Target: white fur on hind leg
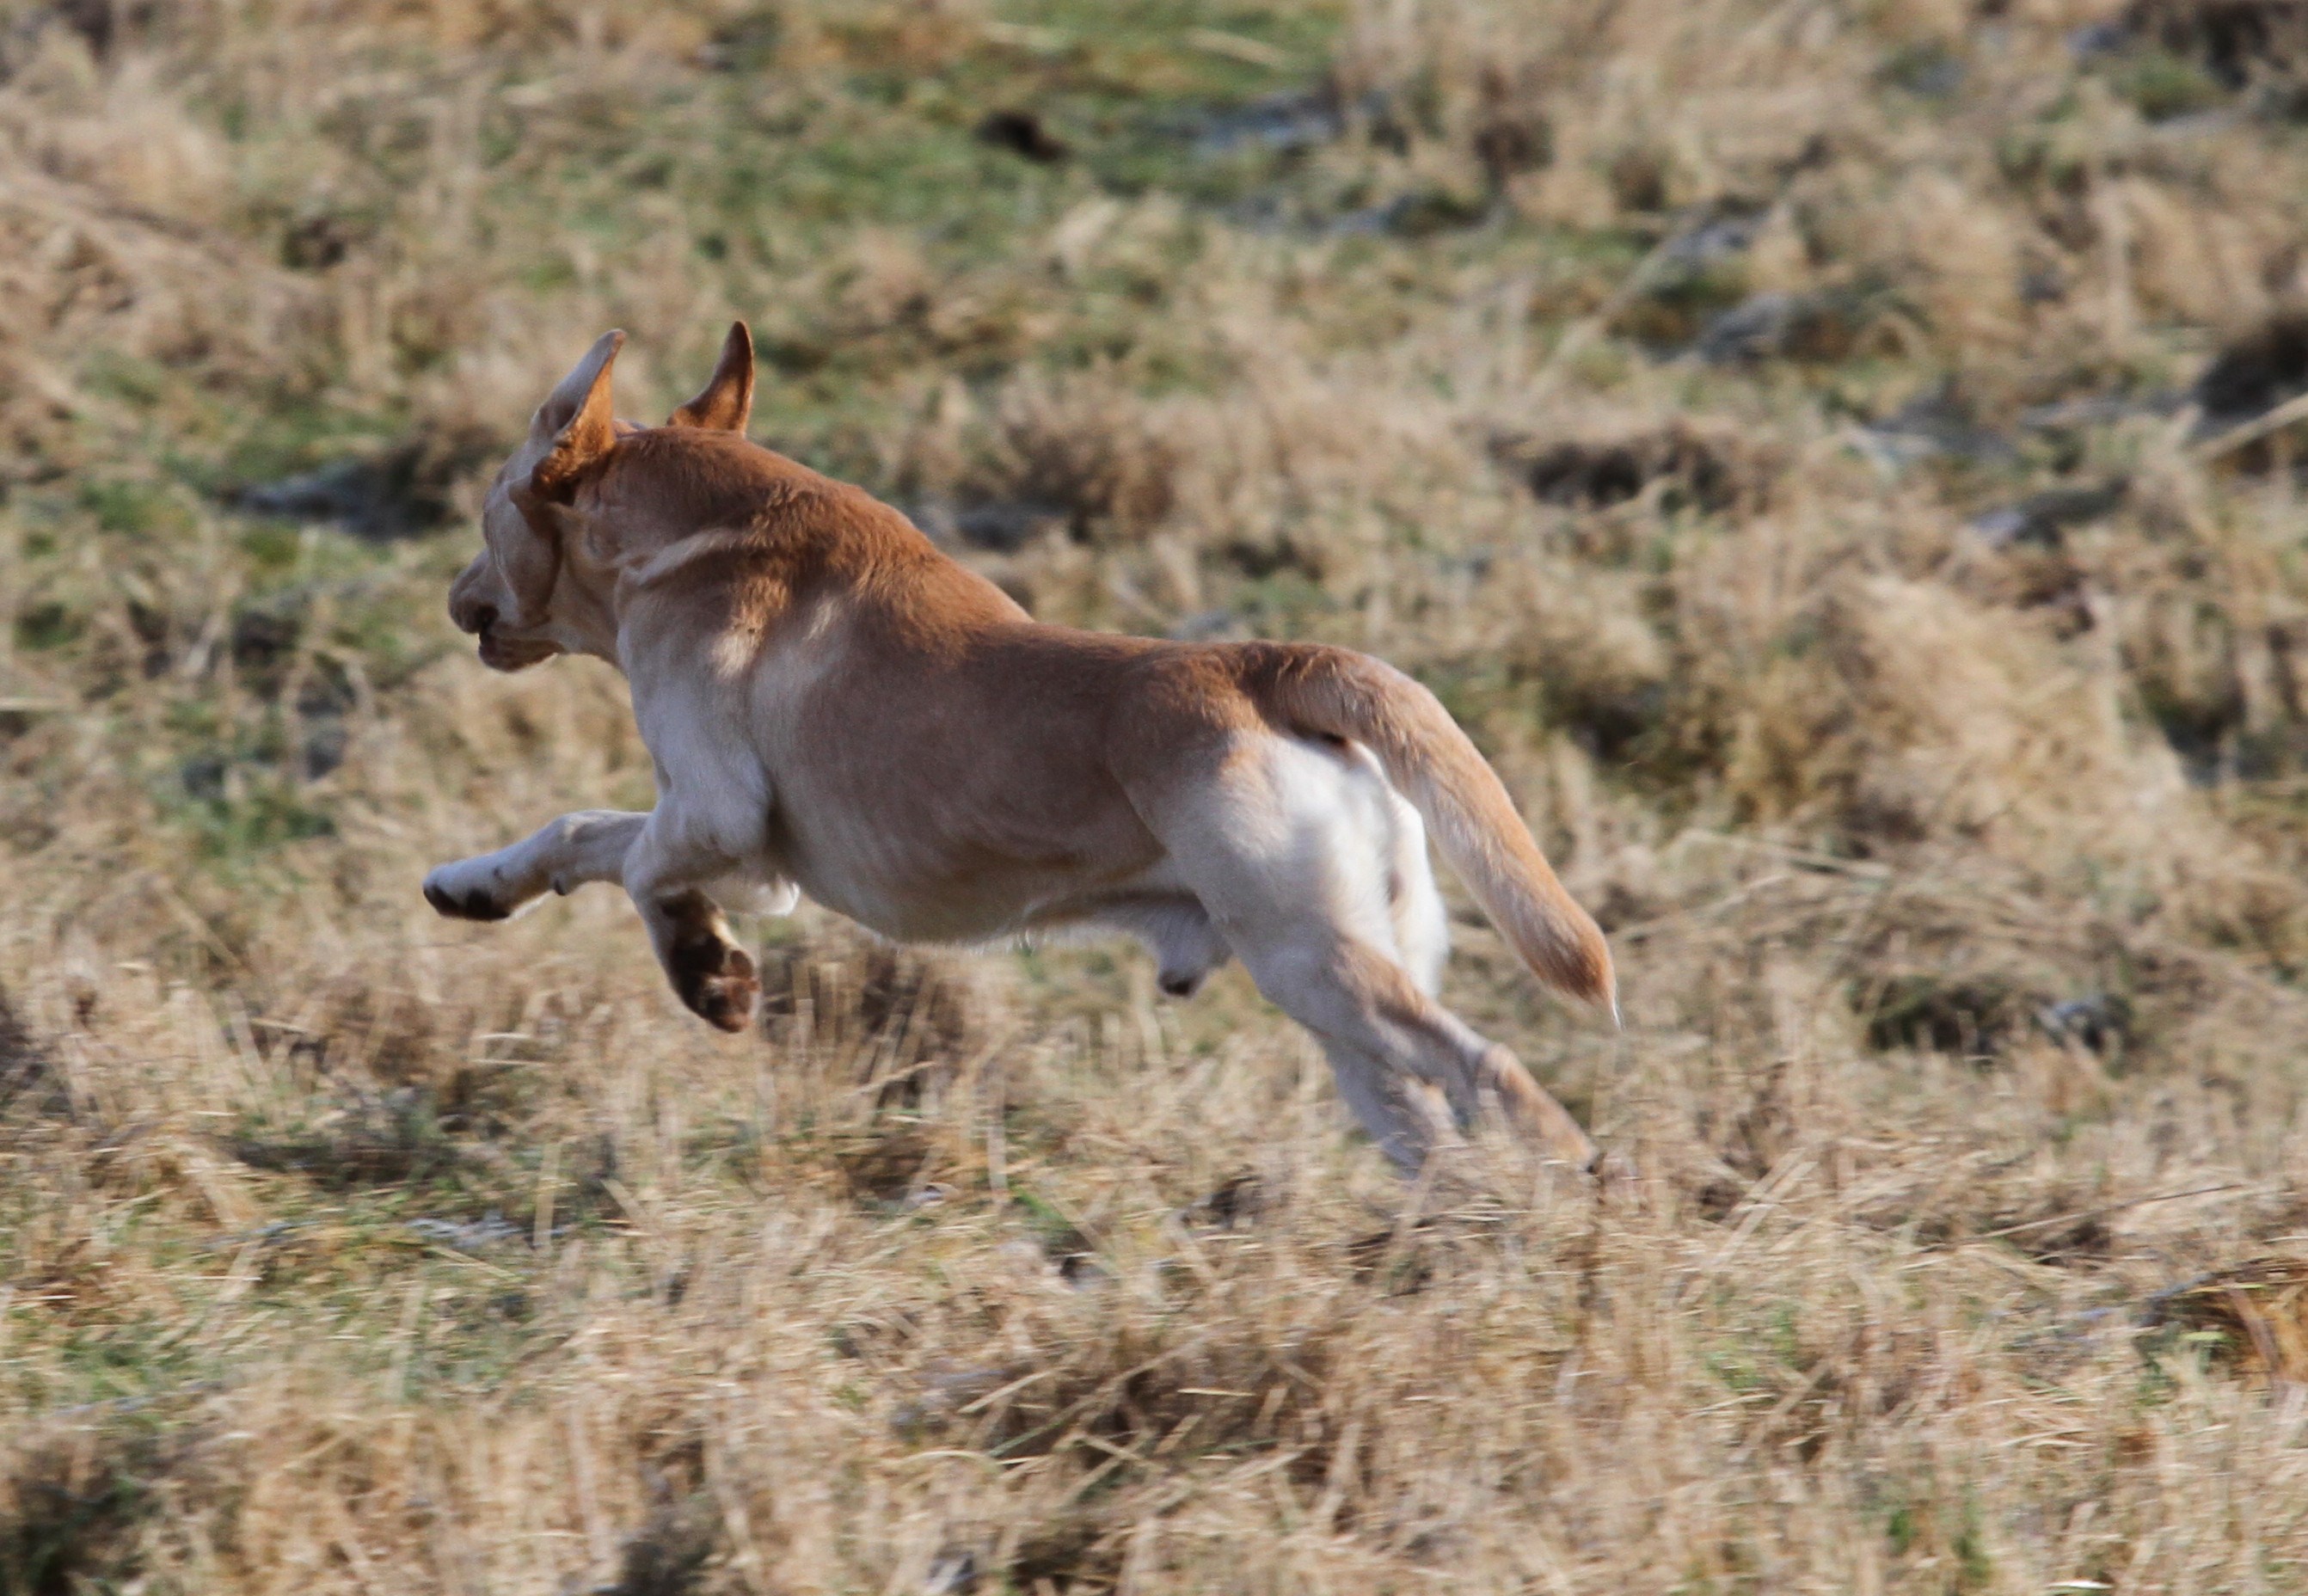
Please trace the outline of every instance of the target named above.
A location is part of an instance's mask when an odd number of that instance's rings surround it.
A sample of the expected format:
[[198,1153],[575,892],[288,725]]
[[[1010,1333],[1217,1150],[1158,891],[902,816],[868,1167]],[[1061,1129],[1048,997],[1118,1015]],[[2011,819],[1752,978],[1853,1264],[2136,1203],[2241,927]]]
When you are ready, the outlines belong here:
[[1403,966],[1420,992],[1430,997],[1438,994],[1450,945],[1447,912],[1432,873],[1424,824],[1415,808],[1390,789],[1393,823],[1389,893],[1396,943]]

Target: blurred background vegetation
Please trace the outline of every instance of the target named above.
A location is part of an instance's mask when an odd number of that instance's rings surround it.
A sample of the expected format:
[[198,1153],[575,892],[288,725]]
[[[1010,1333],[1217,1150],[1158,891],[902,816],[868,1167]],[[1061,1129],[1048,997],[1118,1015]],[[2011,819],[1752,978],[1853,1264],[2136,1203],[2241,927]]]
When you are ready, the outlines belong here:
[[[1290,1590],[2286,1589],[2308,1553],[2295,1399],[2308,1369],[2300,1165],[2308,843],[2308,8],[2291,0],[0,0],[0,1590]],[[885,496],[1047,620],[1186,638],[1320,637],[1383,653],[1434,686],[1494,759],[1570,884],[1615,936],[1630,1028],[1612,1038],[1545,1007],[1478,920],[1461,912],[1451,1001],[1520,1050],[1641,1174],[1605,1195],[1478,1148],[1479,1181],[1405,1194],[1341,1130],[1313,1055],[1236,977],[1190,1006],[1158,1005],[1135,952],[893,953],[813,913],[758,927],[775,988],[762,1035],[722,1044],[675,1009],[621,904],[581,896],[500,928],[445,926],[416,896],[423,869],[581,806],[647,807],[650,771],[613,676],[582,660],[493,678],[442,614],[487,479],[541,395],[601,329],[624,326],[620,409],[652,421],[696,387],[733,316],[762,349],[756,438]]]

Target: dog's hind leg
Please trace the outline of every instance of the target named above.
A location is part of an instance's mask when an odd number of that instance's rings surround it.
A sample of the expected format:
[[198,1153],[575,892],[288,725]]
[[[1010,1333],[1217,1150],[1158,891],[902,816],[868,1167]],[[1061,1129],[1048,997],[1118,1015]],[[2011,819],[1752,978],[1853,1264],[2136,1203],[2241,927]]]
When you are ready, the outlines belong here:
[[1508,1049],[1488,1041],[1421,991],[1407,970],[1379,949],[1337,928],[1305,923],[1276,941],[1236,949],[1262,992],[1319,1038],[1331,1063],[1343,1096],[1387,1154],[1405,1169],[1417,1169],[1437,1138],[1432,1093],[1437,1093],[1460,1127],[1468,1127],[1493,1101],[1511,1129],[1554,1158],[1585,1169],[1594,1162],[1595,1146],[1566,1110],[1533,1079]]
[[1592,1162],[1595,1148],[1574,1121],[1505,1048],[1489,1042],[1434,1001],[1404,959],[1388,876],[1401,862],[1374,847],[1352,776],[1327,756],[1278,739],[1262,748],[1241,748],[1201,789],[1154,795],[1145,806],[1161,815],[1162,840],[1263,995],[1312,1031],[1322,1044],[1346,1102],[1391,1159],[1406,1169],[1417,1169],[1454,1120],[1466,1126],[1494,1100],[1513,1128],[1553,1156],[1583,1168]]
[[1446,910],[1437,888],[1429,860],[1424,824],[1415,808],[1389,788],[1387,794],[1390,826],[1385,843],[1388,854],[1388,898],[1391,918],[1401,963],[1419,991],[1431,998],[1439,992],[1442,968],[1449,953],[1449,926]]
[[491,853],[442,865],[426,875],[422,889],[428,902],[444,916],[488,921],[506,919],[548,891],[564,894],[588,883],[621,881],[625,857],[650,818],[647,812],[584,811],[559,816],[523,841]]

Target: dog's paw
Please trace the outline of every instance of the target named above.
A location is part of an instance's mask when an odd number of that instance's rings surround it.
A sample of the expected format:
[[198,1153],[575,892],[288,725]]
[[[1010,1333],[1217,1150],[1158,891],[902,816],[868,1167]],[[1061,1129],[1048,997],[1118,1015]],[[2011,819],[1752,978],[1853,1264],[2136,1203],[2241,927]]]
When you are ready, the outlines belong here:
[[686,1006],[717,1028],[734,1034],[745,1031],[750,1023],[760,988],[754,961],[745,951],[718,936],[700,936],[682,941],[675,946],[670,967],[676,991]]
[[428,903],[444,917],[481,921],[498,921],[508,918],[511,912],[482,884],[461,884],[454,878],[453,867],[443,867],[428,874],[421,888]]

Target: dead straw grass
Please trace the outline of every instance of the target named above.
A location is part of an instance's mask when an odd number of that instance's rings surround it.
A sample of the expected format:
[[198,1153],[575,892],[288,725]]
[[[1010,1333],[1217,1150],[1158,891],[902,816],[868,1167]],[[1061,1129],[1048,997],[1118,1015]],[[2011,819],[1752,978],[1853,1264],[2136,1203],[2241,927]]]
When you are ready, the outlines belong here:
[[[1543,1590],[2126,1591],[2292,1589],[2308,1549],[2302,1382],[2304,627],[2295,436],[2208,453],[2199,415],[2308,385],[2282,358],[2306,194],[2284,48],[2248,58],[2156,6],[1440,2],[1195,13],[1206,37],[1066,8],[439,4],[0,7],[0,1592]],[[246,489],[311,472],[425,461],[428,504],[469,502],[470,438],[514,426],[583,329],[631,328],[633,412],[661,409],[738,312],[769,351],[761,433],[900,498],[1051,619],[1197,635],[1321,634],[1416,668],[1477,734],[1619,952],[1630,1026],[1608,1037],[1542,1008],[1486,927],[1462,925],[1452,1000],[1522,1052],[1637,1172],[1596,1190],[1481,1143],[1408,1189],[1342,1134],[1316,1055],[1231,972],[1193,1005],[1160,1004],[1135,953],[893,953],[814,913],[760,929],[773,997],[759,1034],[725,1042],[676,1011],[617,902],[582,895],[497,928],[446,926],[415,894],[423,868],[581,803],[647,804],[649,771],[616,682],[579,664],[494,678],[455,645],[437,608],[469,531],[375,546],[324,508],[252,520]],[[1079,157],[1020,174],[970,131],[1002,106],[1040,108]],[[1208,107],[1321,71],[1322,91],[1246,125],[1320,134],[1246,157]],[[2090,504],[1983,535],[1981,513],[2083,484]]]

